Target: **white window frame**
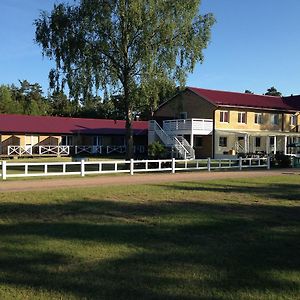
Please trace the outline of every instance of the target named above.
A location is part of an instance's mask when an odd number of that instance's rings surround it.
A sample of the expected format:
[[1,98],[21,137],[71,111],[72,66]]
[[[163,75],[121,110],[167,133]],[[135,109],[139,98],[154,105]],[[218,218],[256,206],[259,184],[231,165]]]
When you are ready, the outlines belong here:
[[[220,111],[220,122],[223,123],[229,123],[229,111]],[[227,114],[227,118],[226,116]]]
[[279,114],[271,114],[271,124],[274,125],[279,125]]
[[242,124],[246,124],[247,122],[247,113],[245,112],[238,112],[238,123]]
[[[62,135],[61,144],[63,146],[72,146],[73,142],[73,136],[71,135],[64,135],[63,137]],[[65,138],[65,141],[62,140]]]
[[292,126],[296,126],[297,124],[297,115],[293,114],[295,115],[291,115],[290,118],[290,125]]
[[257,124],[262,124],[262,120],[263,114],[261,113],[255,113],[254,119],[254,123]]

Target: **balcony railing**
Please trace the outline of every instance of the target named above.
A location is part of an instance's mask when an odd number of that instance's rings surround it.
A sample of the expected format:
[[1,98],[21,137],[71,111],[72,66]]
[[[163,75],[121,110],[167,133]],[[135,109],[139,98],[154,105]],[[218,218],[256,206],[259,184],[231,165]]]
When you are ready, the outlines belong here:
[[172,132],[175,134],[202,134],[207,135],[212,133],[213,129],[213,120],[211,119],[176,119],[174,120],[167,120],[163,121],[163,129],[167,132]]

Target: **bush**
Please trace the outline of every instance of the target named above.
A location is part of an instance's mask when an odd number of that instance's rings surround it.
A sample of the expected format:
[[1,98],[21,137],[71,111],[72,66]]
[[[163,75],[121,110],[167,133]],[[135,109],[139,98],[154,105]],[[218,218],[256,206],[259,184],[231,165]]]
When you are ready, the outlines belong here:
[[289,156],[285,155],[282,153],[276,153],[275,156],[271,157],[271,165],[272,167],[287,168],[291,167],[291,158]]
[[166,150],[165,148],[160,142],[156,141],[154,142],[148,146],[148,154],[150,158],[158,159],[160,158],[164,158],[166,154]]

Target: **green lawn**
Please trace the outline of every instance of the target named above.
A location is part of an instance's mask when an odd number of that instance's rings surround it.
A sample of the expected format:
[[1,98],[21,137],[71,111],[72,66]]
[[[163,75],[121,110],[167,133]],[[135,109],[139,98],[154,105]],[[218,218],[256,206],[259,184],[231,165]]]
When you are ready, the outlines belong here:
[[203,182],[199,183],[192,182],[134,186],[105,187],[39,192],[0,193],[0,299],[232,299],[300,299],[300,175],[287,175],[280,177]]

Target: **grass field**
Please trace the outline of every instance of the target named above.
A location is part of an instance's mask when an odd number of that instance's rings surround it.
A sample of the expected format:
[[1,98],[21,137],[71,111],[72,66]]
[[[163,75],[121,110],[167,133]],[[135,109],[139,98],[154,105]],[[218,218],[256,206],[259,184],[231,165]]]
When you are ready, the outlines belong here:
[[0,299],[300,299],[300,175],[288,175],[280,177],[273,177],[219,181],[175,183],[154,185],[104,187],[29,193],[0,193]]

